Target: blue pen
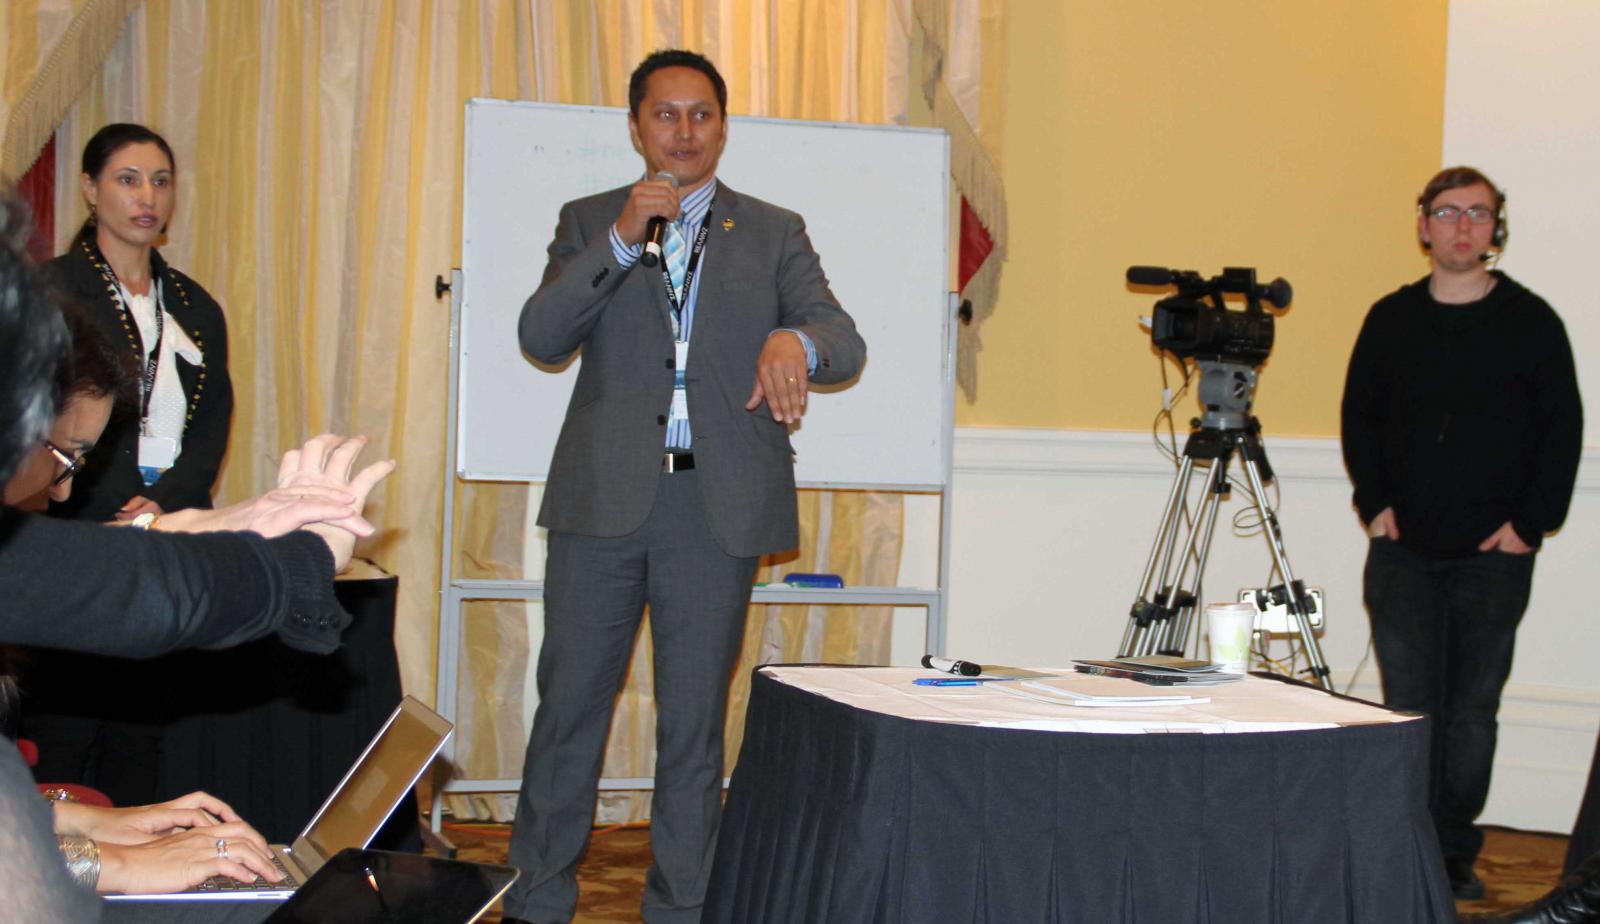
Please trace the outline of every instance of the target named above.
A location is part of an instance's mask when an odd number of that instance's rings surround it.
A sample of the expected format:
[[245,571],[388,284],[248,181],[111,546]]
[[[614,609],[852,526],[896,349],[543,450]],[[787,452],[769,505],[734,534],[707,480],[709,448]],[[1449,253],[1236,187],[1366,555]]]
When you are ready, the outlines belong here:
[[917,678],[913,680],[914,685],[942,687],[947,686],[978,686],[984,681],[972,679],[952,678]]

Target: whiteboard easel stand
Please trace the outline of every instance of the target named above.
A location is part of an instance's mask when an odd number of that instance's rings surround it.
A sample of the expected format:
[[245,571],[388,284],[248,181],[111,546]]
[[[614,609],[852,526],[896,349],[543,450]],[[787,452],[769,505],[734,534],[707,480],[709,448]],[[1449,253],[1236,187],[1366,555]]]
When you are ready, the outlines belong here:
[[[459,350],[462,315],[462,271],[454,268],[451,275],[451,318],[448,367],[447,443],[440,574],[442,578],[435,709],[453,723],[457,713],[462,607],[469,600],[542,600],[544,582],[454,578],[455,501],[458,449]],[[907,494],[937,493],[940,501],[937,587],[930,589],[861,586],[836,589],[754,588],[750,603],[770,604],[923,606],[927,609],[925,640],[927,653],[945,654],[951,538],[950,491],[952,485],[957,311],[960,295],[948,292],[944,314],[944,360],[941,387],[943,442],[943,484],[924,486],[893,486],[891,490]],[[519,791],[522,780],[451,778],[434,788],[429,833],[440,840],[443,798],[446,793],[506,793]],[[600,790],[653,790],[653,777],[600,779]],[[876,486],[815,484],[800,484],[800,488],[870,490]],[[452,767],[455,763],[457,736],[451,735],[441,752]]]

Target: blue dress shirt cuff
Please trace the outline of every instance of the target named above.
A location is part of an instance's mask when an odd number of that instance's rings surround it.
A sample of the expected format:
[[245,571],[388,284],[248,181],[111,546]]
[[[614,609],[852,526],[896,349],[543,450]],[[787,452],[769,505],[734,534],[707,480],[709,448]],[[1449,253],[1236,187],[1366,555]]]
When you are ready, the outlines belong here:
[[814,374],[818,364],[818,355],[813,342],[807,335],[798,329],[788,328],[777,328],[772,333],[787,331],[796,335],[803,345],[806,357],[808,375]]
[[610,226],[609,235],[610,243],[615,258],[622,269],[627,269],[636,263],[642,253],[642,245],[634,245],[630,246],[624,243],[618,234],[614,224]]

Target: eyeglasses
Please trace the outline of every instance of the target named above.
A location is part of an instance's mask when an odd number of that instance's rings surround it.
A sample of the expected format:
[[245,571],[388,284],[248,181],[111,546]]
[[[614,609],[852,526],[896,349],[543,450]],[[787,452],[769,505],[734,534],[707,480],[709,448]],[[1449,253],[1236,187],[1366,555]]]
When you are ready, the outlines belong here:
[[1486,224],[1495,220],[1496,216],[1493,209],[1483,206],[1474,206],[1463,210],[1454,206],[1443,206],[1430,210],[1427,214],[1432,218],[1443,223],[1450,224],[1456,223],[1463,213],[1467,216],[1471,224],[1478,225]]
[[51,487],[59,485],[71,479],[85,465],[86,455],[73,456],[47,440],[43,444],[57,462],[64,467],[63,471],[55,477],[51,483]]

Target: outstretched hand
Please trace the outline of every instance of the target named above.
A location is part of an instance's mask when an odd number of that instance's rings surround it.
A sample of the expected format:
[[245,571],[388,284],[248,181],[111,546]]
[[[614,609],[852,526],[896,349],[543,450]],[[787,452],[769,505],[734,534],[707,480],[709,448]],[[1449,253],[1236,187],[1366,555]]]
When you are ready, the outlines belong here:
[[305,523],[303,528],[320,536],[334,554],[336,571],[348,566],[357,537],[372,534],[372,526],[359,515],[372,489],[396,468],[393,459],[370,464],[351,476],[354,461],[368,442],[365,436],[346,438],[330,433],[311,438],[301,449],[287,451],[280,466],[277,490],[299,493],[326,488],[347,491],[352,497],[353,518]]
[[751,394],[745,406],[746,411],[755,411],[765,400],[774,420],[788,424],[798,421],[804,412],[809,385],[806,352],[798,334],[782,329],[769,336],[758,359],[756,375]]
[[360,515],[366,498],[372,487],[394,469],[393,461],[374,463],[351,479],[349,468],[368,440],[364,437],[345,438],[328,433],[309,440],[303,448],[287,452],[280,464],[277,487],[253,498],[217,510],[185,509],[161,516],[156,529],[173,532],[252,531],[270,539],[314,523],[331,523],[361,538],[372,534],[374,527]]

